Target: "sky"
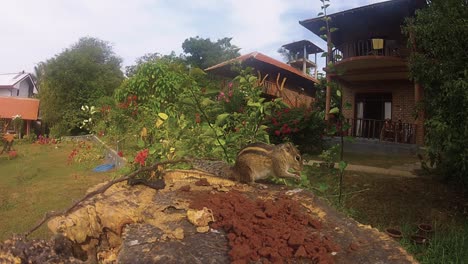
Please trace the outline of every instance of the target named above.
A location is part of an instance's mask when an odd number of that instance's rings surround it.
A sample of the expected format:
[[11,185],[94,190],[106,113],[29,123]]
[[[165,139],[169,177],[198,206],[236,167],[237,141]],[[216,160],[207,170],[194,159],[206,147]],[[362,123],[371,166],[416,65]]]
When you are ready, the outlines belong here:
[[[231,43],[241,48],[241,54],[257,51],[277,59],[282,60],[277,51],[282,45],[298,40],[307,39],[325,48],[325,42],[300,25],[299,21],[315,17],[320,10],[321,1],[317,0],[145,0],[68,0],[24,0],[20,1],[0,0],[0,73],[10,73],[22,71],[33,72],[36,64],[51,58],[78,41],[80,37],[95,37],[109,42],[113,47],[114,52],[123,59],[123,66],[132,65],[136,59],[147,53],[169,54],[172,50],[178,54],[182,53],[182,44],[185,39],[197,36],[214,40],[225,37],[233,37]],[[384,0],[332,0],[329,13],[335,12],[383,1]]]

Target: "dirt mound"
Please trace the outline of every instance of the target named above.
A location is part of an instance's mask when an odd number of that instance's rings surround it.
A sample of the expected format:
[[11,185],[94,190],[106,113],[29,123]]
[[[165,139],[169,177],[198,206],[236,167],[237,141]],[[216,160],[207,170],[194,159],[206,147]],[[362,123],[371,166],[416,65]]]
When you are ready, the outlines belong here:
[[334,263],[333,256],[340,248],[326,236],[320,233],[321,225],[319,221],[304,213],[304,209],[299,203],[284,195],[274,200],[250,199],[239,192],[233,191],[228,193],[205,193],[193,201],[190,207],[196,209],[209,208],[213,211],[216,221],[210,226],[215,229],[222,229],[228,233],[229,244],[231,248],[229,254],[234,263],[246,263],[262,259],[263,263],[288,261],[294,258],[307,260],[311,263]]
[[[117,183],[105,191],[84,202],[68,214],[53,218],[47,224],[55,235],[48,241],[38,243],[18,240],[0,243],[0,260],[9,259],[16,263],[40,261],[36,263],[71,263],[194,263],[246,263],[250,262],[299,263],[417,263],[412,256],[385,234],[369,226],[364,226],[338,212],[308,191],[297,189],[292,190],[284,186],[270,186],[265,190],[219,178],[195,171],[168,171],[163,174],[165,188],[157,190],[142,185],[128,186],[125,182]],[[38,245],[28,252],[31,245]]]

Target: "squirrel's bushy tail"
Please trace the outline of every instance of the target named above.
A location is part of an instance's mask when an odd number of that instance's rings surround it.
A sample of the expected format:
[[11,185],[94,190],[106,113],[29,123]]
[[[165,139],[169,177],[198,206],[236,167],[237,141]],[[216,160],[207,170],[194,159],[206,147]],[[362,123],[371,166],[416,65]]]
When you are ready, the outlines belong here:
[[224,178],[232,178],[231,167],[228,163],[219,160],[197,159],[192,159],[191,163],[192,163],[193,168],[202,171]]

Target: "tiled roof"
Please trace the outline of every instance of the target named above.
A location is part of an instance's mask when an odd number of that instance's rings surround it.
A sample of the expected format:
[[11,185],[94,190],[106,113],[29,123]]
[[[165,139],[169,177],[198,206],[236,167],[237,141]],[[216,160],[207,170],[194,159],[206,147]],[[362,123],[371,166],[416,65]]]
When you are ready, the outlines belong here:
[[232,63],[237,62],[243,62],[249,59],[260,61],[274,66],[290,72],[302,78],[318,83],[317,79],[313,78],[313,77],[303,73],[303,72],[285,63],[279,61],[263,54],[259,52],[252,52],[230,60],[223,62],[205,69],[205,71],[208,71],[224,67]]
[[37,99],[16,97],[0,97],[0,118],[12,118],[13,116],[20,115],[22,119],[27,120],[37,120],[38,116],[39,106],[39,100]]

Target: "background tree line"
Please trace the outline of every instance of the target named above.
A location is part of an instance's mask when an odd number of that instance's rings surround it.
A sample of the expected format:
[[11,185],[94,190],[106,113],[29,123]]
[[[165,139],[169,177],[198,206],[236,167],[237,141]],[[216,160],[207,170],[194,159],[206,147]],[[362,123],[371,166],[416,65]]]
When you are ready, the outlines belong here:
[[[85,132],[80,126],[84,116],[80,110],[83,105],[98,105],[103,101],[109,101],[109,97],[113,96],[115,90],[121,85],[125,78],[122,68],[122,59],[113,51],[113,47],[107,42],[93,37],[83,37],[77,42],[54,57],[38,64],[35,68],[35,73],[40,90],[39,96],[41,100],[41,117],[50,129],[50,133],[55,136],[74,135]],[[186,39],[182,45],[184,53],[177,56],[174,52],[168,55],[153,53],[146,54],[136,60],[136,64],[125,68],[125,74],[128,78],[134,75],[138,67],[147,62],[161,60],[189,65],[194,68],[205,68],[226,60],[239,56],[239,48],[231,43],[232,38],[223,38],[213,42],[208,38],[202,38],[198,37]]]

